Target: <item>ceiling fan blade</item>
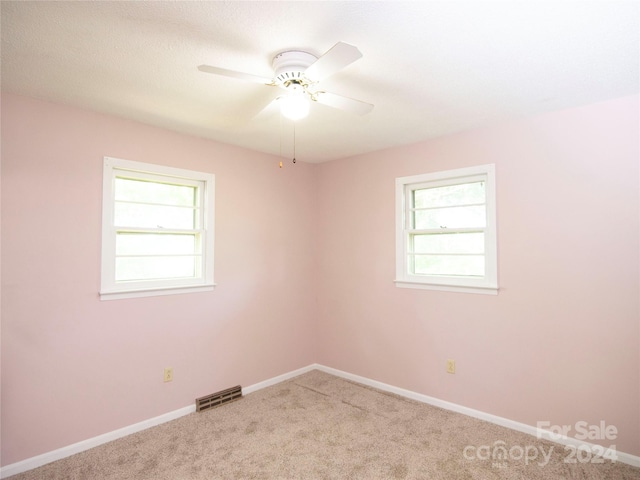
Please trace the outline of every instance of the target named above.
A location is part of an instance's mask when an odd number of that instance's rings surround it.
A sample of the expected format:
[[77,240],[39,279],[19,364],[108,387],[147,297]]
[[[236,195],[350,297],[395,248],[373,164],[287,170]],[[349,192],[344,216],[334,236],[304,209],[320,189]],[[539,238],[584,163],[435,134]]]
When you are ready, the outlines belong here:
[[372,111],[375,105],[350,98],[327,92],[318,92],[313,95],[317,102],[331,107],[343,110],[359,115],[364,115]]
[[280,89],[259,89],[251,94],[245,96],[241,102],[232,102],[232,105],[218,109],[217,113],[222,120],[221,125],[222,127],[234,129],[246,126],[257,116],[261,114],[269,108],[274,103],[276,98],[280,93]]
[[305,76],[309,79],[315,82],[320,81],[332,75],[362,57],[362,53],[355,46],[342,42],[337,42],[332,48],[319,58],[305,70]]
[[261,84],[268,85],[275,85],[273,79],[235,71],[213,66],[205,65],[198,66],[198,70],[202,72],[234,78]]

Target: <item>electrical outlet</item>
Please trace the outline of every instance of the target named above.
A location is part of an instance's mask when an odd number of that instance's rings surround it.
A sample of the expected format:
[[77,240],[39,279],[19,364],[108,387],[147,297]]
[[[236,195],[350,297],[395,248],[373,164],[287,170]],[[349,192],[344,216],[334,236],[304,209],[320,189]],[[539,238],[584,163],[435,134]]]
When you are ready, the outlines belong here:
[[173,369],[172,367],[168,367],[164,369],[164,382],[171,382],[173,379]]
[[454,374],[455,374],[455,360],[453,360],[449,359],[448,361],[447,359],[447,364],[446,369],[447,373]]

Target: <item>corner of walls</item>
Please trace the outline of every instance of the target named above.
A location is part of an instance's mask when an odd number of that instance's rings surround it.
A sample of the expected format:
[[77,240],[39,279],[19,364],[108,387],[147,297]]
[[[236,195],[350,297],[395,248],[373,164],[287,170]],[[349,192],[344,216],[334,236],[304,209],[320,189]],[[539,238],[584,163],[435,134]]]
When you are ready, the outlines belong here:
[[[321,348],[318,363],[529,425],[545,420],[557,425],[574,425],[581,420],[595,425],[602,420],[619,428],[618,449],[640,456],[639,273],[640,241],[638,96],[632,96],[546,114],[415,144],[319,165],[319,317]],[[492,296],[395,288],[394,181],[396,177],[483,164],[496,163],[500,293]],[[446,374],[445,363],[451,357],[458,366],[456,375]],[[508,392],[518,392],[518,402]]]
[[[248,385],[314,362],[312,318],[315,314],[314,205],[314,166],[302,163],[279,170],[276,157],[76,108],[5,93],[2,97],[2,343],[2,463],[11,464],[182,408],[200,396],[237,384]],[[99,301],[102,163],[104,155],[213,173],[216,177],[215,288],[214,292],[107,301]],[[164,384],[161,372],[170,365],[174,370],[174,381]],[[47,398],[47,409],[42,409],[41,398]]]
[[[604,420],[622,430],[618,448],[636,455],[640,454],[640,172],[638,168],[638,96],[554,113],[500,126],[318,165],[300,163],[278,170],[276,158],[103,115],[3,93],[2,149],[0,207],[2,212],[0,305],[2,317],[2,461],[6,465],[172,411],[199,396],[237,383],[252,384],[315,362],[425,395],[531,425],[541,419],[560,424]],[[207,296],[188,295],[117,302],[97,302],[99,247],[101,161],[104,155],[182,166],[216,173],[216,291]],[[497,163],[501,293],[495,298],[394,288],[394,177],[480,164]],[[33,405],[46,392],[55,415],[45,415]],[[169,386],[160,382],[162,367],[173,366],[177,377]],[[456,358],[459,370],[454,376],[444,373],[443,359]],[[524,401],[514,403],[504,391],[519,391]],[[51,367],[66,374],[56,379],[47,374]],[[35,188],[36,195],[24,199],[22,192]],[[147,399],[154,398],[152,414],[144,405]],[[104,415],[97,419],[89,409],[100,408]],[[42,231],[59,232],[41,241]],[[605,228],[593,230],[593,220]],[[593,259],[592,252],[609,252]]]

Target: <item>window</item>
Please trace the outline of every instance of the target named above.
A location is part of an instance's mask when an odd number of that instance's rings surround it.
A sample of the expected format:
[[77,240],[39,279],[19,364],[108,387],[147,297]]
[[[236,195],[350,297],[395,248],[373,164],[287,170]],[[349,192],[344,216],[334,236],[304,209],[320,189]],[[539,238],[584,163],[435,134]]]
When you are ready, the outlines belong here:
[[104,161],[103,186],[102,266],[101,299],[109,299],[213,290],[214,176],[209,174],[106,157]]
[[396,257],[396,285],[401,287],[497,294],[497,277],[496,223],[495,204],[495,181],[494,164],[400,178],[396,178],[396,214],[397,218]]

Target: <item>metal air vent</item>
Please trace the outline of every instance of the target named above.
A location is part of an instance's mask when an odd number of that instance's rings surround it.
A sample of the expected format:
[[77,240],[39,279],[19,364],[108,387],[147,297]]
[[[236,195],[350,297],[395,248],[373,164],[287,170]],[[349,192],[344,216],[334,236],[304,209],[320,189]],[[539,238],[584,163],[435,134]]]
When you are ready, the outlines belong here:
[[221,405],[238,399],[242,397],[242,387],[240,385],[218,392],[202,397],[196,399],[196,410],[197,412]]

